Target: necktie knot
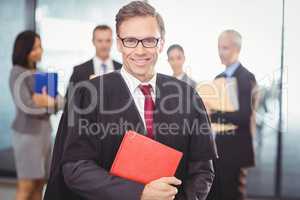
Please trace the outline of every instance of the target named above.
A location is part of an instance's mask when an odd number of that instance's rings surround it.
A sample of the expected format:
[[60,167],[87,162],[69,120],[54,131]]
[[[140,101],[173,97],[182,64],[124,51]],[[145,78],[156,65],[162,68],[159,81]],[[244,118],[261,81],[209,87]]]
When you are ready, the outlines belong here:
[[151,91],[152,87],[149,83],[148,85],[139,85],[139,87],[144,96],[147,96],[145,97],[150,96],[151,96]]

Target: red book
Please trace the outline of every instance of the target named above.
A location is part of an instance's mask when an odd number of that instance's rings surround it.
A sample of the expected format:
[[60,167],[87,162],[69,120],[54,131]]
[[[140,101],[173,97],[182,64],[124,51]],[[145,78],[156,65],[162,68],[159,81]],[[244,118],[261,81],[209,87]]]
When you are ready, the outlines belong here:
[[182,157],[182,153],[174,149],[133,131],[126,132],[118,151],[115,159],[112,165],[110,172],[113,175],[141,183],[146,184],[152,181],[163,177],[167,177],[174,176],[177,168]]

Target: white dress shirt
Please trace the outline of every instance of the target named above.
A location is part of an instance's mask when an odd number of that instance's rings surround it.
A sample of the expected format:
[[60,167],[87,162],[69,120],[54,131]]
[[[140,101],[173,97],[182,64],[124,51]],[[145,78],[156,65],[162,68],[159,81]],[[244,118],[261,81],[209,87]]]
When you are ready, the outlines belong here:
[[185,74],[184,71],[183,73],[179,74],[181,75],[175,76],[178,80],[182,80]]
[[102,66],[100,65],[105,64],[106,64],[107,68],[106,67],[106,71],[105,73],[109,73],[114,71],[114,69],[113,62],[111,58],[108,58],[108,59],[104,61],[98,57],[96,55],[93,59],[94,71],[94,75],[97,76],[103,75],[104,73]]
[[147,82],[142,82],[129,73],[128,73],[124,67],[122,67],[121,70],[121,75],[125,81],[129,89],[130,93],[132,96],[134,100],[134,102],[143,121],[145,128],[146,126],[144,116],[144,107],[145,97],[141,91],[139,87],[139,85],[146,85],[150,84],[152,88],[151,95],[154,103],[155,101],[156,81],[157,74],[155,73],[151,80],[150,80]]

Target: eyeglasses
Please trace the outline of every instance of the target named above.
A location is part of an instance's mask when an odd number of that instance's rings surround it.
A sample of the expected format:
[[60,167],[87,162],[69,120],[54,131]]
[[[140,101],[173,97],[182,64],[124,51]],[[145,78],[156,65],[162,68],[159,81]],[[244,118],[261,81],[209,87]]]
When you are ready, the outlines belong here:
[[139,39],[131,37],[126,38],[122,38],[118,36],[118,37],[122,42],[125,47],[130,48],[136,48],[140,42],[142,43],[143,47],[148,48],[152,48],[157,47],[158,43],[160,39],[161,38],[150,37],[139,40]]

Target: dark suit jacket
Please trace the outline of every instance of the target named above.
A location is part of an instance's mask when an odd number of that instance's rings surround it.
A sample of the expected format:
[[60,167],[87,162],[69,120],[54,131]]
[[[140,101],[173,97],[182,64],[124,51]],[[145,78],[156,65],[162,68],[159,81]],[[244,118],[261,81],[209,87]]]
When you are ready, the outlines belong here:
[[[80,98],[72,98],[79,95],[80,91],[76,88],[70,92],[72,83],[74,88],[77,84],[89,80],[90,76],[94,74],[94,70],[93,59],[91,59],[81,64],[74,67],[72,75],[71,75],[67,91],[65,97],[66,101],[63,113],[61,118],[59,124],[54,146],[54,152],[52,156],[52,162],[50,172],[50,181],[53,185],[50,187],[48,187],[46,193],[51,195],[50,199],[46,194],[45,200],[46,199],[52,200],[55,199],[59,200],[68,199],[73,199],[72,196],[72,193],[65,192],[65,194],[71,195],[71,196],[64,196],[64,194],[61,194],[57,191],[67,191],[68,189],[66,186],[60,173],[61,167],[59,164],[61,160],[64,147],[67,135],[68,123],[68,118],[69,108],[75,105],[80,106]],[[113,60],[113,65],[115,70],[121,70],[122,64],[118,62]],[[79,88],[82,86],[78,86]]]
[[[89,77],[94,74],[94,70],[93,59],[91,59],[86,62],[81,64],[74,67],[73,72],[70,79],[70,82],[72,82],[76,84],[78,82],[86,80],[89,80]],[[113,64],[114,70],[119,70],[120,68],[121,70],[122,64],[118,62],[113,60]]]
[[[237,125],[238,127],[236,131],[224,133],[217,133],[216,140],[219,155],[219,159],[226,165],[231,166],[246,167],[255,166],[255,161],[253,145],[253,136],[251,130],[251,120],[253,116],[254,94],[254,89],[256,85],[256,80],[254,75],[241,65],[236,69],[233,75],[237,80],[238,94],[239,110],[235,112],[221,112],[217,111],[211,115],[211,121],[214,122],[231,123]],[[224,77],[224,75],[220,73],[216,78]]]
[[193,79],[192,79],[185,73],[181,80],[185,82],[194,88],[196,88],[197,84]]
[[[139,200],[144,185],[131,181],[109,175],[109,171],[126,130],[134,130],[140,133],[145,133],[145,128],[128,88],[119,72],[114,72],[88,81],[97,91],[91,95],[87,89],[82,88],[73,99],[73,104],[81,108],[86,108],[95,97],[96,106],[87,114],[81,114],[75,113],[74,126],[69,126],[68,120],[69,116],[64,114],[61,120],[56,140],[50,177],[44,200],[87,199],[124,200]],[[205,109],[200,98],[192,87],[183,82],[168,76],[157,74],[157,89],[155,105],[154,125],[155,140],[181,151],[184,155],[176,172],[176,176],[183,181],[176,199],[185,200],[205,199],[213,179],[213,170],[210,163],[209,167],[202,165],[217,157],[214,142],[212,138],[210,126]],[[74,171],[66,171],[61,169],[71,163],[75,163]],[[76,188],[79,181],[83,185],[89,185],[84,188]],[[118,112],[113,113],[109,112],[119,108]],[[173,128],[165,127],[172,124]]]
[[[94,74],[94,68],[93,59],[91,59],[87,61],[86,62],[76,66],[73,68],[73,72],[70,78],[66,93],[65,98],[66,99],[68,104],[72,102],[68,101],[68,99],[72,98],[74,95],[75,97],[75,92],[79,90],[75,89],[78,88],[83,87],[77,83],[81,83],[90,79],[90,76]],[[113,64],[114,70],[120,70],[122,66],[122,64],[118,62],[113,60]],[[66,112],[68,111],[66,110],[65,110]]]

